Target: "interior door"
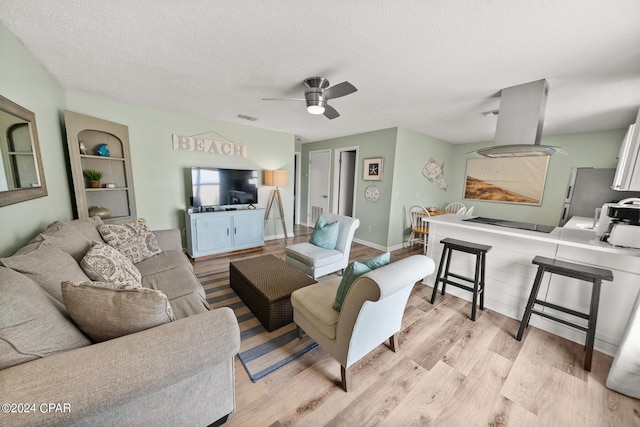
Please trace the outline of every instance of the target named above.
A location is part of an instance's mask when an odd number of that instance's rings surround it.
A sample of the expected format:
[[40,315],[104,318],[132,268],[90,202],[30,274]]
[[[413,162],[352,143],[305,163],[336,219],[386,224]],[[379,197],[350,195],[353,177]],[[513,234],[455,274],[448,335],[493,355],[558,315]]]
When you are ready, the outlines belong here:
[[329,178],[330,164],[330,150],[319,150],[309,152],[309,184],[307,212],[308,224],[313,226],[321,214],[329,211],[329,187],[330,182]]
[[339,161],[340,166],[338,198],[338,206],[337,213],[346,216],[353,216],[354,194],[356,151],[341,151]]

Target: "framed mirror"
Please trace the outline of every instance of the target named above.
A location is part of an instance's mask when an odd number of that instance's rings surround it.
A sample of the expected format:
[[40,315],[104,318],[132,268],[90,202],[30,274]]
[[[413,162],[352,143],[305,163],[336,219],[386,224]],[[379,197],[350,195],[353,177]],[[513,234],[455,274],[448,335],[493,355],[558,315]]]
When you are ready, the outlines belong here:
[[38,140],[34,113],[18,105],[4,97],[0,96],[0,207],[42,197],[47,196],[47,191]]

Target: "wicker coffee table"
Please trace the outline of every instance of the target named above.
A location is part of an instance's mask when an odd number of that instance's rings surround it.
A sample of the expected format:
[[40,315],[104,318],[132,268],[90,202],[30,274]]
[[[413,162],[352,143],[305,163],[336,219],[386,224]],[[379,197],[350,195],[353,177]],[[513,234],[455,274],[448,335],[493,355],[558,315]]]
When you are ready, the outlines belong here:
[[269,332],[293,322],[293,311],[290,300],[291,293],[300,288],[316,283],[315,280],[276,257],[272,255],[267,255],[239,261],[230,262],[230,286]]

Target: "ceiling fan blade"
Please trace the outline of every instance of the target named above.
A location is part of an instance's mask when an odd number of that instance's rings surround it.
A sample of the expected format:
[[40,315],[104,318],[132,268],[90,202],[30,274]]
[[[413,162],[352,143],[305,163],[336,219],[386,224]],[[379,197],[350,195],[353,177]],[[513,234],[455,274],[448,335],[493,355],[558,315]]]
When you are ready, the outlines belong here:
[[327,104],[325,106],[325,110],[323,114],[323,115],[329,119],[334,119],[340,116],[340,114],[334,108]]
[[262,100],[271,101],[305,101],[305,99],[303,98],[262,98]]
[[323,97],[326,99],[332,99],[344,96],[352,93],[357,91],[357,88],[350,83],[346,81],[330,87],[323,92]]

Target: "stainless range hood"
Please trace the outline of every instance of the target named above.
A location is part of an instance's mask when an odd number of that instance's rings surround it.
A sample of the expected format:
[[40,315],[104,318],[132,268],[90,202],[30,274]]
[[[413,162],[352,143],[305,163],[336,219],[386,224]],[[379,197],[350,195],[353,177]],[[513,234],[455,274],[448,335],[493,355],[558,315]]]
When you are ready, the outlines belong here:
[[552,155],[561,150],[557,147],[540,145],[547,98],[549,88],[547,80],[544,79],[502,89],[501,98],[495,137],[495,146],[479,150],[475,153],[487,157],[511,157],[534,156],[545,156]]

